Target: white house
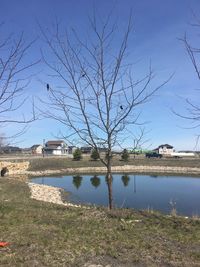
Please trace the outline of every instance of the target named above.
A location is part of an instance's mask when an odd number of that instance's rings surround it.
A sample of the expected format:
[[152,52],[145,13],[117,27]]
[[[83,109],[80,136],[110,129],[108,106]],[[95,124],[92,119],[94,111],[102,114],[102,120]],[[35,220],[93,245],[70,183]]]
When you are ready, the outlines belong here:
[[66,143],[62,140],[54,140],[46,142],[44,149],[44,153],[48,155],[66,155],[67,153],[68,148]]
[[162,144],[164,145],[160,145],[157,149],[155,149],[159,154],[164,155],[169,155],[169,156],[175,151],[173,146],[172,146],[168,144]]
[[43,146],[38,144],[34,145],[31,147],[31,150],[32,154],[42,154]]

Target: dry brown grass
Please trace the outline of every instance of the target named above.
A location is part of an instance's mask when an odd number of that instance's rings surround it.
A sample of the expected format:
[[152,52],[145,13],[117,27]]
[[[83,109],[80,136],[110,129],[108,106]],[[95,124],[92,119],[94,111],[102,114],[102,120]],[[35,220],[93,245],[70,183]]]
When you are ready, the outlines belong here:
[[[34,171],[39,170],[37,171],[49,170],[53,169],[56,170],[68,168],[89,167],[100,167],[104,165],[99,161],[95,161],[91,160],[89,156],[85,156],[82,160],[78,161],[73,161],[72,159],[59,157],[58,158],[54,157],[40,158],[34,158],[30,159],[30,166],[29,170]],[[115,155],[113,158],[113,166],[133,165],[136,166],[152,166],[185,167],[199,167],[200,169],[200,160],[197,158],[183,159],[185,158],[177,159],[172,158],[168,158],[156,159],[158,158],[147,159],[143,157],[138,158],[134,159],[132,155],[128,162],[126,162],[122,161],[119,155]]]

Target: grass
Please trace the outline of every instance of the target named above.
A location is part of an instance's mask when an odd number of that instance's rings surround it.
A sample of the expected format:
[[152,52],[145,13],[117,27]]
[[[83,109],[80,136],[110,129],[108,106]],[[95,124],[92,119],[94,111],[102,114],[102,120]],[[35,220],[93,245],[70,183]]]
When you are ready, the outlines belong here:
[[[99,167],[104,166],[100,161],[96,161],[90,160],[90,156],[84,156],[84,158],[83,159],[79,161],[75,161],[70,158],[62,157],[58,157],[34,158],[30,159],[30,165],[29,170],[32,171],[37,171],[35,170],[41,171],[49,169],[50,170],[52,169],[57,170],[67,168],[91,167]],[[200,169],[200,160],[197,158],[188,159],[184,158],[180,159],[169,158],[157,159],[147,159],[143,157],[134,159],[132,155],[128,162],[126,162],[122,161],[119,155],[115,155],[113,158],[113,166],[133,165],[138,166],[152,166],[185,167],[199,167]]]
[[0,248],[0,266],[78,266],[87,266],[90,264],[98,264],[114,266],[200,266],[200,219],[186,219],[179,217],[167,217],[159,213],[155,212],[136,211],[124,209],[115,209],[111,211],[105,208],[94,208],[86,209],[67,207],[38,201],[31,199],[29,189],[26,183],[21,182],[10,179],[2,178],[0,182],[0,241],[6,241],[10,242],[10,246],[4,248]]

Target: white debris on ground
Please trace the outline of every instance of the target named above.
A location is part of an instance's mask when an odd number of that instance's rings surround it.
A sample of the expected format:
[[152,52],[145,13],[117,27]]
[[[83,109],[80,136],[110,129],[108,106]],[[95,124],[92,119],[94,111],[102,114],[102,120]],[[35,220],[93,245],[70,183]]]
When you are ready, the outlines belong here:
[[28,183],[28,185],[31,191],[31,198],[41,201],[48,202],[56,204],[60,204],[60,205],[76,207],[81,207],[80,205],[76,205],[71,203],[65,202],[62,201],[61,190],[61,188],[45,185],[38,184],[32,183]]
[[[85,267],[104,267],[103,265],[99,264],[89,264],[88,266],[87,262],[84,266]],[[111,265],[109,264],[105,266],[106,267],[111,267]]]

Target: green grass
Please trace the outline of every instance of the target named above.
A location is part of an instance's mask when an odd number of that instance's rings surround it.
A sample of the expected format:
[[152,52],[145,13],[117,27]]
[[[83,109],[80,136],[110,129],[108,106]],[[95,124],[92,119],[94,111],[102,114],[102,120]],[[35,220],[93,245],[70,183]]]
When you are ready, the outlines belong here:
[[86,209],[67,207],[42,202],[30,199],[30,193],[27,184],[6,178],[0,180],[0,241],[6,241],[10,242],[10,246],[5,248],[0,248],[0,266],[77,266],[84,266],[85,263],[118,266],[200,266],[200,221],[197,219],[186,219],[179,217],[168,217],[156,212],[151,213],[122,209],[115,209],[111,211],[105,208],[94,208]]

